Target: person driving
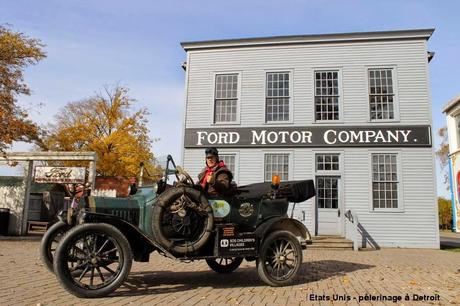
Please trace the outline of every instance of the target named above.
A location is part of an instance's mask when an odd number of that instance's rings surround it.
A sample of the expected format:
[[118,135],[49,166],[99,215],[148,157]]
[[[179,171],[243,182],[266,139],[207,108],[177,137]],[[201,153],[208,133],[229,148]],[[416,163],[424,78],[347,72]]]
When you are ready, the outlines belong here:
[[233,178],[233,175],[222,160],[219,160],[218,150],[214,147],[210,147],[205,149],[205,158],[206,166],[198,176],[199,183],[205,192],[210,196],[225,195],[229,193],[231,188],[231,182]]

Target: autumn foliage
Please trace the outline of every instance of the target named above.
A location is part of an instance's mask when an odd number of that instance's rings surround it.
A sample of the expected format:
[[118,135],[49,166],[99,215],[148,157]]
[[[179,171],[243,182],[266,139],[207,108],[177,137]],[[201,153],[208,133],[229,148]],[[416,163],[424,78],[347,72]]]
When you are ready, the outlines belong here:
[[0,26],[0,122],[1,126],[0,133],[0,152],[4,152],[14,141],[39,142],[39,127],[29,119],[26,111],[17,104],[17,95],[30,95],[30,90],[24,82],[23,72],[25,68],[36,63],[45,58],[45,53],[42,51],[43,45],[39,40],[28,37],[21,33],[15,32],[6,27]]
[[441,229],[450,229],[452,225],[452,204],[450,200],[440,197],[438,197],[438,211],[439,225]]
[[441,167],[441,169],[443,177],[443,182],[447,187],[448,190],[450,186],[449,181],[449,175],[447,171],[447,166],[449,162],[449,147],[447,129],[448,128],[444,127],[439,129],[437,133],[441,140],[440,146],[439,147],[435,152],[437,158]]
[[43,148],[48,150],[61,151],[96,151],[98,158],[96,164],[97,174],[104,176],[123,176],[127,177],[138,176],[141,162],[143,162],[147,173],[152,177],[158,176],[160,169],[154,166],[154,157],[150,149],[153,140],[149,137],[146,118],[148,111],[144,108],[133,110],[134,100],[129,97],[127,88],[118,86],[113,89],[106,88],[103,92],[81,101],[69,103],[59,111],[55,118],[55,123],[50,126],[48,134],[43,139]]

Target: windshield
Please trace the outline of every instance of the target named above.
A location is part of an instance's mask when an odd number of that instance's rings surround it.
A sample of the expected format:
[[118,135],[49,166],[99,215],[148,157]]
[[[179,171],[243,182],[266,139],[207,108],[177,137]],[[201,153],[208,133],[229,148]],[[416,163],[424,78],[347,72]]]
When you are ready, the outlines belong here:
[[176,181],[176,176],[174,175],[176,172],[176,165],[172,156],[170,155],[166,155],[168,156],[161,156],[157,158],[157,164],[161,166],[165,170],[163,178],[166,182],[171,183],[175,181]]

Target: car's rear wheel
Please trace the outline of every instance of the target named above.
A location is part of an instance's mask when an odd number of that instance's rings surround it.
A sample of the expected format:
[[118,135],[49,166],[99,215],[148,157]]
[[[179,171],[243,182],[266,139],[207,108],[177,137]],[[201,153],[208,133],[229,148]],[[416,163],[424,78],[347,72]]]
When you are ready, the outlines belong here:
[[53,268],[53,262],[54,254],[60,241],[64,235],[71,227],[66,223],[61,221],[58,221],[49,228],[44,235],[41,241],[40,248],[40,254],[41,260],[45,266],[49,271],[54,273]]
[[257,268],[259,276],[265,283],[271,286],[284,286],[292,284],[302,264],[302,249],[297,237],[288,231],[283,231],[279,230],[271,233],[265,238],[262,244],[257,262]]
[[118,229],[111,225],[102,223],[96,224],[85,224],[77,226],[68,231],[60,243],[56,252],[54,262],[54,270],[57,277],[65,289],[77,297],[90,298],[103,297],[114,291],[124,282],[130,271],[132,263],[132,252],[128,240]]
[[238,257],[234,258],[220,258],[206,259],[206,262],[211,269],[218,273],[230,273],[237,269],[241,264],[244,258]]

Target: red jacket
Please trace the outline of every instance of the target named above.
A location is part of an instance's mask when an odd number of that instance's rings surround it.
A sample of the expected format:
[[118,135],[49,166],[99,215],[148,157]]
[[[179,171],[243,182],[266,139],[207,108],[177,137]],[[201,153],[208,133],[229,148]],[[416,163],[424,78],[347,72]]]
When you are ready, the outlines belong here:
[[[209,195],[213,195],[224,194],[230,189],[230,183],[232,180],[233,176],[231,172],[225,165],[224,161],[219,161],[215,167],[211,168],[206,166],[198,176],[199,182],[203,188]],[[207,176],[211,176],[211,179],[209,183],[207,181]]]

